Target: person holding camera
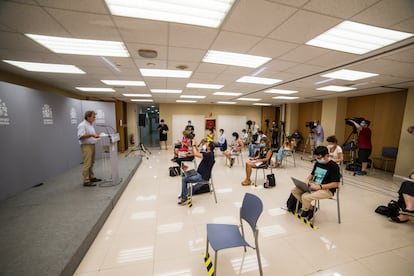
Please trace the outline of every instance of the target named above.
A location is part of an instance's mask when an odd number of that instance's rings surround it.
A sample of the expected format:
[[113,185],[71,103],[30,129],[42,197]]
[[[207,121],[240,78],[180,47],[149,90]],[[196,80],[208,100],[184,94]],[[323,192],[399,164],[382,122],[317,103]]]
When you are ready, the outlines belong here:
[[314,134],[315,132],[314,139],[314,148],[317,148],[318,146],[322,146],[324,141],[324,131],[322,126],[321,125],[319,120],[318,120],[316,121],[315,122],[315,129]]
[[365,175],[367,174],[366,170],[369,162],[369,156],[371,155],[372,149],[371,136],[370,121],[365,119],[361,120],[359,124],[355,121],[351,119],[347,121],[349,121],[354,124],[355,128],[359,131],[358,142],[358,160],[361,164],[361,169],[360,171],[356,171],[355,174],[360,175]]

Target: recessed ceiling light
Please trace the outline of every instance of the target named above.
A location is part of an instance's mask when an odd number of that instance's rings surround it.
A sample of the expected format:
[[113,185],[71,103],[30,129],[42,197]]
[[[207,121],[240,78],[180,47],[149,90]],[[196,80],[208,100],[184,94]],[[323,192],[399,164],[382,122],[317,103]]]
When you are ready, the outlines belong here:
[[269,103],[254,103],[251,105],[264,106],[270,106],[273,104]]
[[139,69],[141,73],[143,76],[152,77],[163,77],[182,78],[188,78],[191,76],[192,72],[193,71],[177,70],[155,69]]
[[125,93],[127,94],[122,94],[123,96],[130,97],[152,97],[152,95],[150,94],[135,94]]
[[145,86],[145,82],[143,81],[136,81],[118,80],[102,80],[100,81],[108,85],[118,86],[116,85],[123,86]]
[[86,87],[74,87],[77,89],[81,91],[88,92],[115,92],[115,90],[111,88],[102,88]]
[[7,60],[3,60],[3,62],[5,62],[25,70],[28,71],[37,72],[58,73],[79,74],[84,74],[86,73],[77,67],[72,65],[57,64],[43,63],[27,62],[17,61]]
[[206,96],[196,95],[180,95],[180,98],[184,98],[197,99],[202,99],[206,98]]
[[151,99],[131,99],[132,102],[153,102],[153,100]]
[[150,89],[151,93],[159,93],[174,94],[178,94],[182,93],[182,90],[166,89]]
[[238,66],[252,68],[256,68],[271,60],[271,58],[267,57],[249,55],[230,52],[218,51],[213,50],[209,50],[205,56],[202,61],[204,62]]
[[157,51],[149,49],[139,49],[138,52],[139,56],[146,58],[156,58],[158,54]]
[[277,79],[265,78],[257,77],[246,76],[239,78],[236,82],[248,83],[261,84],[270,85],[275,84],[282,81],[282,80]]
[[123,42],[98,40],[81,39],[61,37],[50,36],[30,34],[25,34],[25,35],[47,48],[56,53],[71,54],[83,55],[102,56],[129,57],[129,53],[126,48]]
[[352,90],[356,90],[356,88],[344,86],[339,86],[332,85],[328,86],[317,88],[317,90],[329,91],[340,92],[348,91]]
[[172,22],[218,28],[234,3],[234,0],[209,0],[197,1],[191,0],[169,1],[158,1],[142,0],[138,1],[114,0],[105,0],[106,4],[113,15],[163,21]]
[[259,101],[262,99],[256,98],[239,98],[236,100],[247,101]]
[[225,85],[211,84],[194,83],[188,83],[186,87],[190,88],[194,88],[211,89],[220,89]]
[[214,92],[213,95],[226,96],[239,96],[243,93],[231,92]]
[[353,81],[371,77],[376,76],[378,76],[378,74],[351,70],[343,69],[334,72],[323,75],[320,75],[323,77],[337,79]]
[[298,93],[298,91],[291,90],[275,89],[270,89],[263,92],[267,93],[278,94],[284,94],[286,95],[291,94]]
[[345,21],[305,43],[309,45],[357,54],[363,54],[411,37],[413,34],[373,26],[349,21]]
[[177,103],[195,103],[198,101],[194,100],[176,100]]
[[278,96],[274,97],[271,98],[275,99],[281,99],[292,100],[297,99],[300,97],[286,96]]
[[236,104],[236,102],[221,101],[220,101],[218,101],[217,104]]

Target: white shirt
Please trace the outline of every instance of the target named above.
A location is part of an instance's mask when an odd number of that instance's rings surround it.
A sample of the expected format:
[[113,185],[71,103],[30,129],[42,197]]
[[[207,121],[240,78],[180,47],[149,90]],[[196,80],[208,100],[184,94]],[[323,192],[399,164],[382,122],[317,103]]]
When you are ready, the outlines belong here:
[[340,157],[338,157],[339,153],[343,153],[342,148],[338,145],[336,145],[336,147],[334,151],[332,153],[331,150],[333,147],[333,145],[327,145],[330,160],[336,160]]
[[78,130],[77,134],[78,138],[80,144],[96,144],[97,141],[98,140],[92,137],[84,139],[80,139],[82,136],[90,134],[96,134],[95,130],[93,125],[86,120],[83,120],[78,126]]

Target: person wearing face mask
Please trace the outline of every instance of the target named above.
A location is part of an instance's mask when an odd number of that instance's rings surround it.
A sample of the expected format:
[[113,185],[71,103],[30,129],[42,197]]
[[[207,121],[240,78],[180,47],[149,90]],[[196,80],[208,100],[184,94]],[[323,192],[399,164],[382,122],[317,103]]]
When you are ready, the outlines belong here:
[[328,148],[324,146],[319,146],[315,149],[314,153],[316,161],[310,175],[306,178],[305,183],[310,186],[313,191],[312,193],[306,192],[296,187],[292,189],[292,195],[298,200],[302,202],[302,211],[301,216],[309,220],[313,218],[313,210],[314,206],[310,203],[315,200],[325,199],[333,197],[340,182],[340,175],[339,166],[334,161],[330,160]]
[[157,130],[158,128],[159,133],[160,149],[162,149],[162,144],[164,143],[166,151],[167,149],[167,134],[169,129],[168,128],[167,124],[165,124],[163,119],[161,119],[160,124],[159,123]]
[[239,134],[237,132],[233,132],[232,134],[233,140],[229,148],[223,153],[230,162],[230,167],[232,167],[234,163],[234,157],[231,156],[239,154],[244,146],[243,141],[239,138]]
[[246,178],[240,183],[244,186],[251,185],[252,183],[251,179],[250,179],[252,171],[252,168],[265,166],[269,161],[271,158],[273,153],[271,149],[267,137],[262,137],[260,141],[260,149],[257,156],[255,157],[251,157],[250,156],[249,161],[246,162],[245,166],[246,174]]
[[330,160],[336,162],[339,166],[343,160],[343,152],[342,148],[338,145],[337,144],[337,138],[334,136],[329,136],[326,140],[328,143],[327,148],[328,148]]
[[351,122],[355,125],[355,128],[359,131],[358,142],[358,160],[361,164],[361,171],[356,171],[355,174],[360,175],[365,175],[367,174],[366,170],[369,162],[369,156],[371,155],[372,149],[371,136],[370,121],[368,120],[362,120],[360,124],[359,124],[353,120],[348,120]]

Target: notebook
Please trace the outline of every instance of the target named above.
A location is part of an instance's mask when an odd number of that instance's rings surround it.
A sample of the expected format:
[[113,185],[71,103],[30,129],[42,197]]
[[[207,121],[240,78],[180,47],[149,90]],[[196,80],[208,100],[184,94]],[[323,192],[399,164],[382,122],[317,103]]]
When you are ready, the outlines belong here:
[[292,180],[296,187],[297,187],[303,191],[311,193],[312,192],[314,191],[310,189],[312,188],[304,182],[293,177],[291,177]]

